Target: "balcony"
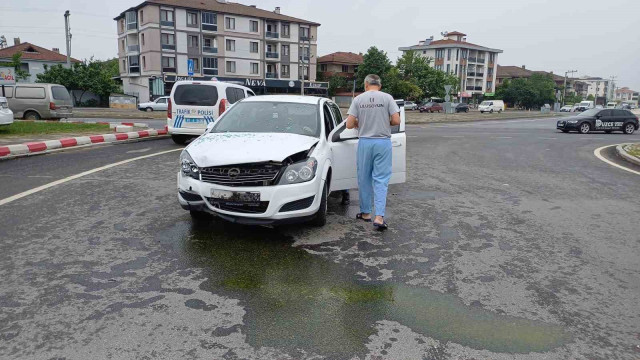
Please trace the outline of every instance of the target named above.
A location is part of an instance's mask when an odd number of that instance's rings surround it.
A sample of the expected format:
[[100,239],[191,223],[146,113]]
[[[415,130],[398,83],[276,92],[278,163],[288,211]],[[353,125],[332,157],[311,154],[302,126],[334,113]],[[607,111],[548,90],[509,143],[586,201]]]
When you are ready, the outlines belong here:
[[165,21],[160,21],[161,26],[163,26],[174,27],[175,23],[174,21],[169,21],[163,20]]
[[478,60],[474,57],[468,57],[468,61],[471,62],[478,62],[475,60]]
[[217,76],[218,74],[218,69],[214,68],[203,68],[203,74],[206,75],[212,75]]
[[203,23],[202,26],[202,30],[205,31],[218,31],[217,24],[209,24]]
[[269,79],[273,79],[277,78],[277,74],[273,72],[267,72],[265,76],[265,77]]
[[475,90],[480,90],[481,91],[482,90],[482,86],[477,86],[476,85]]
[[467,72],[467,76],[472,76],[470,77],[476,76],[476,73],[474,72]]
[[176,73],[176,68],[174,67],[162,67],[162,71],[168,73]]
[[139,52],[140,48],[139,45],[128,45],[127,50],[129,52]]
[[137,28],[137,22],[133,22],[135,23],[128,23],[127,26],[127,30],[136,30]]
[[278,52],[271,52],[267,51],[265,55],[266,58],[271,59],[277,59],[279,56]]
[[485,63],[485,60],[487,59],[483,58],[478,58],[477,61],[479,63]]
[[473,90],[476,88],[473,86],[466,86],[466,90]]
[[163,50],[175,50],[175,44],[162,44],[161,46]]
[[484,77],[484,73],[478,73],[477,71],[476,76],[477,77]]
[[217,54],[218,52],[218,48],[214,47],[207,46],[203,46],[202,51],[204,53],[213,54]]
[[278,32],[266,31],[265,36],[267,38],[271,38],[275,39],[279,38],[279,34]]
[[308,35],[304,36],[306,35],[300,35],[299,39],[300,39],[301,42],[308,42],[310,41],[310,37]]
[[140,66],[130,66],[129,69],[129,73],[140,73]]
[[299,57],[300,61],[304,61],[308,62],[310,58],[310,56],[308,55],[302,55]]

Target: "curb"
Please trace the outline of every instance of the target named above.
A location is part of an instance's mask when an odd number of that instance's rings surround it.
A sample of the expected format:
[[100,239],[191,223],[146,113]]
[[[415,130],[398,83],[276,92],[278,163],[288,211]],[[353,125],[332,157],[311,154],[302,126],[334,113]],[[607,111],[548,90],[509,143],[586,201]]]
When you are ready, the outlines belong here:
[[[132,131],[133,127],[146,129],[150,127],[147,123],[125,122],[114,122],[92,121],[77,121],[66,119],[60,119],[59,121],[39,120],[17,120],[15,121],[26,122],[49,123],[49,122],[60,123],[86,124],[94,124],[109,125],[110,129],[114,129],[114,131],[119,132],[125,132]],[[117,129],[122,129],[120,131]]]
[[74,137],[38,142],[32,142],[21,144],[4,146],[0,146],[0,160],[24,156],[44,154],[53,150],[107,143],[111,143],[148,138],[165,138],[168,134],[167,129],[159,130],[150,129],[148,130],[120,133]]
[[640,159],[630,154],[624,150],[624,146],[629,145],[631,144],[621,144],[616,146],[616,151],[623,159],[636,165],[640,166]]
[[542,119],[547,118],[547,119],[559,117],[564,115],[528,115],[524,116],[520,116],[507,118],[493,118],[481,119],[483,118],[475,119],[468,119],[456,120],[454,119],[438,121],[407,121],[406,124],[409,125],[419,125],[432,124],[455,123],[472,122],[495,121],[504,121],[526,119]]

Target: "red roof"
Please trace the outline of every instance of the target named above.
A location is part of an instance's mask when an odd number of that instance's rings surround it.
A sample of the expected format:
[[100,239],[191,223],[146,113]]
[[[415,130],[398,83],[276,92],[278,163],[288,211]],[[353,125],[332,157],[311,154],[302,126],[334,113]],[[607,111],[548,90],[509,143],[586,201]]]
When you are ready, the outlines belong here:
[[636,92],[632,90],[627,87],[623,87],[623,88],[618,89],[617,88],[616,93],[632,93]]
[[454,35],[459,35],[464,36],[468,35],[457,31],[455,31],[447,33],[447,36]]
[[[0,58],[11,58],[15,54],[22,51],[22,60],[30,60],[45,61],[65,63],[66,61],[66,56],[56,52],[32,44],[24,41],[23,43],[2,49],[0,49]],[[79,60],[71,58],[71,62],[80,62]]]
[[349,52],[335,52],[318,58],[317,63],[328,63],[349,64],[358,65],[363,63],[363,57],[362,55]]

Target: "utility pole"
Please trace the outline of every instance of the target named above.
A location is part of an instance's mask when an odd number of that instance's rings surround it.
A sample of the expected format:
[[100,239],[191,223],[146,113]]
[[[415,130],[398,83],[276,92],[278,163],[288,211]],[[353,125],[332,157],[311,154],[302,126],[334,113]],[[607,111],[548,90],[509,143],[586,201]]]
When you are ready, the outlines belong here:
[[67,59],[66,58],[67,67],[70,68],[71,64],[71,38],[72,36],[70,32],[70,19],[69,21],[70,13],[68,9],[64,14],[65,22],[66,45],[66,49]]
[[565,74],[564,84],[563,95],[562,106],[566,105],[565,104],[566,93],[567,81],[567,76],[570,72],[572,74],[577,72],[577,70],[569,70],[571,71],[566,71]]

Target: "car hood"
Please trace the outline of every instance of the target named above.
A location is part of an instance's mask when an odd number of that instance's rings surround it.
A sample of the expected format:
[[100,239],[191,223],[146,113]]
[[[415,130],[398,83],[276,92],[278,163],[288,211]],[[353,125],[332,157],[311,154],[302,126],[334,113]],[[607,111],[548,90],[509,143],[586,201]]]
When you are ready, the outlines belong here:
[[299,152],[308,150],[319,141],[318,138],[294,134],[272,133],[209,133],[194,140],[187,148],[188,153],[199,167],[205,167],[264,162],[270,161],[281,162],[290,156]]

